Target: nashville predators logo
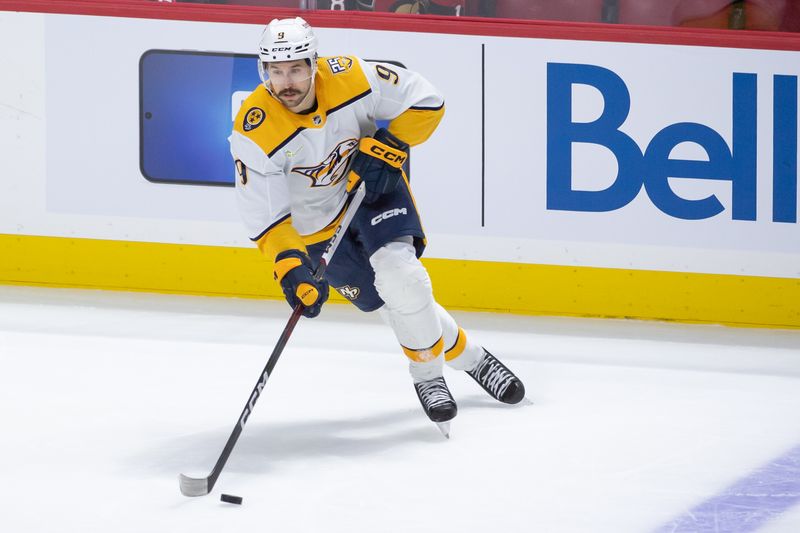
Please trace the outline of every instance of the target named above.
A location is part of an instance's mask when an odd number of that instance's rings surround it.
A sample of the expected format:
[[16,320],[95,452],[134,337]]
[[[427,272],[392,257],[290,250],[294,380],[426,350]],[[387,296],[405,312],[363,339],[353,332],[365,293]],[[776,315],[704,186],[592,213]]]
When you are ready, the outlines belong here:
[[290,171],[306,176],[312,180],[311,187],[318,187],[331,186],[338,183],[344,178],[348,160],[359,144],[357,139],[348,139],[338,144],[328,156],[320,164],[309,167],[295,167]]
[[353,287],[346,285],[342,287],[337,287],[336,290],[343,296],[349,300],[353,301],[357,299],[360,293],[360,289],[357,287]]
[[246,114],[243,123],[243,128],[246,133],[258,127],[264,120],[266,116],[265,112],[261,109],[257,107],[252,107]]

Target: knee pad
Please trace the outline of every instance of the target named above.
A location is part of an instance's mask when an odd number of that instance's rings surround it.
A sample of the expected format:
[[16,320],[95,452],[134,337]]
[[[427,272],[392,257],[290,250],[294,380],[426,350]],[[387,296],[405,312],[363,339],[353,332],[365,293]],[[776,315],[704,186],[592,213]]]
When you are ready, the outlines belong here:
[[375,286],[378,293],[390,311],[405,314],[413,314],[428,306],[432,307],[434,303],[431,282],[427,271],[416,256],[413,245],[405,242],[390,242],[374,253],[369,259],[375,273]]
[[382,247],[369,258],[375,272],[375,287],[385,304],[381,311],[381,315],[394,331],[407,356],[413,360],[417,359],[413,352],[425,351],[424,359],[438,356],[442,350],[442,327],[436,310],[429,276],[424,267],[416,257],[413,246],[405,242],[392,242]]

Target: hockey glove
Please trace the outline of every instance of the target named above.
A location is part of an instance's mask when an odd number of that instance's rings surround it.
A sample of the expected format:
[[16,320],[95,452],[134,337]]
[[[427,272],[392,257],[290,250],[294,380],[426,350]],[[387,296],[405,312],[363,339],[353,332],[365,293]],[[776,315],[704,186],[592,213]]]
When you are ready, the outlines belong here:
[[402,179],[402,165],[408,158],[408,145],[390,133],[384,128],[380,128],[372,138],[368,137],[362,138],[359,143],[359,151],[355,154],[351,168],[352,173],[365,183],[366,192],[363,203],[370,204],[375,202],[383,195],[394,191]]
[[280,253],[276,256],[274,272],[274,278],[280,283],[286,299],[292,308],[296,307],[298,303],[302,303],[305,307],[302,314],[309,318],[315,317],[320,313],[321,307],[328,297],[329,293],[328,285],[325,280],[317,281],[314,277],[311,262],[307,254],[299,250],[292,249]]

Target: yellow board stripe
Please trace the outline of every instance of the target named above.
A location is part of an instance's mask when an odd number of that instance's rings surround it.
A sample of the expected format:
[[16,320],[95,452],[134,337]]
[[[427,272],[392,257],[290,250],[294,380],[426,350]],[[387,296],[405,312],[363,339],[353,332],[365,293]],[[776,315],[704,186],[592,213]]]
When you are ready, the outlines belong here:
[[[429,260],[424,262],[431,276],[437,298],[444,307],[529,314],[648,319],[698,323],[715,323],[740,326],[755,326],[800,328],[800,279],[795,279],[619,269],[446,260]],[[449,301],[438,296],[445,293]]]
[[0,282],[6,283],[89,288],[211,295],[227,295],[280,298],[282,294],[279,284],[272,279],[272,261],[267,261],[255,246],[251,248],[222,248],[203,246],[30,236],[0,235]]
[[[800,328],[800,279],[704,274],[436,259],[423,259],[431,275],[437,300],[447,308],[529,314],[652,319],[688,322],[706,322],[732,325]],[[266,261],[257,249],[13,235],[0,234],[0,283],[266,298],[283,298],[279,285],[273,281],[270,262]],[[331,300],[346,301],[332,290]]]

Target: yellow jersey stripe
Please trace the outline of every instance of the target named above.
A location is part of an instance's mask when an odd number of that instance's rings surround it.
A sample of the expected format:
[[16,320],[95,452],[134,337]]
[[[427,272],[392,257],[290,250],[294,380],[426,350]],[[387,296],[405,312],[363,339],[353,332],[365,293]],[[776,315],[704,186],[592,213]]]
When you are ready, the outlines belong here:
[[355,96],[348,100],[325,111],[325,114],[328,115],[332,114],[337,111],[365,97],[372,93],[372,89],[370,88],[360,94]]
[[411,146],[420,144],[428,139],[436,129],[444,114],[444,104],[438,108],[418,108],[412,107],[407,110],[390,122],[388,129],[391,133]]
[[280,253],[287,250],[296,249],[307,253],[307,249],[305,243],[296,230],[292,225],[289,216],[280,223],[272,226],[270,230],[263,235],[257,242],[258,248],[265,256],[272,260]]
[[299,127],[291,134],[285,139],[278,144],[268,155],[269,158],[271,158],[279,151],[300,133],[306,129],[305,127]]
[[291,217],[291,214],[288,214],[281,217],[260,233],[255,237],[250,238],[251,241],[256,242],[260,240],[269,232],[274,228],[280,224],[284,222]]
[[347,207],[350,204],[346,202],[340,211],[336,216],[333,221],[322,229],[312,234],[300,236],[306,245],[315,244],[332,238],[344,215]]

